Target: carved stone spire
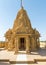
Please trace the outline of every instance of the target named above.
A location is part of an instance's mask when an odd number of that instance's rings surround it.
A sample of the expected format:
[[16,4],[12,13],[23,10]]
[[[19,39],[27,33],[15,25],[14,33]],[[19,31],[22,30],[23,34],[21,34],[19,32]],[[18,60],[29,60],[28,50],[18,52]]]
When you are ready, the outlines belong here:
[[21,1],[21,8],[23,8],[22,1],[22,0]]

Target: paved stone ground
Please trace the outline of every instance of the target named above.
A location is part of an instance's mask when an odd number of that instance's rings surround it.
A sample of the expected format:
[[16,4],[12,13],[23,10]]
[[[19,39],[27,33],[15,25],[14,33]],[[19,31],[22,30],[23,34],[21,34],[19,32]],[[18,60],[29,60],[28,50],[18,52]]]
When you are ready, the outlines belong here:
[[[18,54],[14,54],[15,52],[14,51],[7,51],[8,50],[0,49],[0,65],[41,65],[42,64],[42,65],[46,65],[46,49],[43,49],[43,48],[38,50],[38,51],[35,52],[32,52],[30,54],[26,54],[26,52],[24,51],[21,52],[20,50]],[[45,59],[45,61],[44,62],[39,62],[39,61],[35,63],[31,63],[32,64],[24,63],[26,60],[27,62],[29,61],[31,62],[34,61],[34,59]],[[16,63],[12,64],[8,62],[3,61],[1,62],[1,60],[9,60],[11,62],[11,61],[17,61],[18,63],[17,64]],[[23,63],[19,64],[19,60],[20,62],[23,62]],[[23,63],[24,63],[24,64]]]
[[1,65],[46,65],[46,62],[39,62],[36,64],[12,64],[4,62],[3,62],[1,63],[0,64]]
[[10,63],[8,62],[0,62],[0,65],[10,65]]

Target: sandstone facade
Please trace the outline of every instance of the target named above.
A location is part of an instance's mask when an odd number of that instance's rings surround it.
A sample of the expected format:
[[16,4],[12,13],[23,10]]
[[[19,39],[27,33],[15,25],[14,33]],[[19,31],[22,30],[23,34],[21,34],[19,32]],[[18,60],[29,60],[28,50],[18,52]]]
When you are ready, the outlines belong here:
[[28,17],[27,14],[26,10],[23,9],[25,8],[21,8],[18,13],[16,19],[15,18],[13,28],[8,30],[5,34],[6,42],[7,40],[8,44],[6,44],[6,48],[9,50],[15,50],[15,52],[18,52],[20,49],[20,51],[25,50],[27,53],[31,51],[37,50],[40,46],[39,39],[40,35],[38,31],[37,30],[32,28],[31,23],[31,22]]

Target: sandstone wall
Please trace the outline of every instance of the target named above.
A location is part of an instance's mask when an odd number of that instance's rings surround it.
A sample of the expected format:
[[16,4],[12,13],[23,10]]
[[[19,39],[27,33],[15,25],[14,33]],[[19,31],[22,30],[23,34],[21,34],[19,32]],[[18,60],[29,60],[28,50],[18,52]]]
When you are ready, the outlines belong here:
[[6,47],[5,46],[5,42],[0,42],[0,48]]
[[44,47],[45,49],[46,45],[46,41],[40,41],[40,47]]

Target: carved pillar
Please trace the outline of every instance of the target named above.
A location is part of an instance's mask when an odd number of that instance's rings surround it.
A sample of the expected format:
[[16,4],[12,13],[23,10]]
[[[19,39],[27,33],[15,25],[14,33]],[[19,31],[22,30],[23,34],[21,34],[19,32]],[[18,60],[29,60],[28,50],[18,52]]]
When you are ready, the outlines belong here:
[[15,40],[15,53],[18,53],[19,48],[18,45],[19,41],[18,43],[18,37],[16,37]]
[[30,42],[28,37],[26,37],[26,52],[28,53],[30,50]]
[[19,49],[19,39],[17,37],[17,52]]
[[5,49],[9,48],[8,47],[8,43],[7,39],[5,39],[6,43],[5,41]]
[[8,50],[11,50],[9,51],[13,50],[13,48],[14,44],[13,46],[13,41],[12,38],[8,44]]
[[35,43],[35,47],[37,50],[37,38],[35,36],[34,45]]
[[15,37],[15,43],[14,41],[15,46],[15,50],[14,48],[16,54],[17,50],[17,41]]
[[40,42],[38,37],[37,43],[38,49],[40,46]]
[[31,41],[32,45],[31,48],[33,51],[36,50],[36,46],[35,41],[36,41],[32,36]]

